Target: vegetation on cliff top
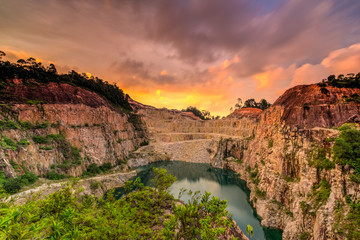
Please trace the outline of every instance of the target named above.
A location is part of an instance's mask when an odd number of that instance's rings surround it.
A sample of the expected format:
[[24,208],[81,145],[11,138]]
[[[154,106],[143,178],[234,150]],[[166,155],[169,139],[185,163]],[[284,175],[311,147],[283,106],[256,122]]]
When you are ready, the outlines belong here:
[[264,110],[270,107],[271,105],[267,100],[263,99],[262,99],[258,102],[256,102],[256,100],[252,98],[250,99],[248,99],[243,102],[241,98],[238,98],[237,101],[239,101],[235,104],[234,108],[232,107],[230,108],[230,112],[232,112],[238,109],[245,108],[257,108],[263,110]]
[[[344,74],[341,74],[336,77],[335,75],[329,75],[327,79],[323,79],[322,82],[322,83],[317,84],[321,87],[324,87],[328,85],[340,88],[360,88],[360,72],[355,75],[354,73],[350,73],[345,76]],[[326,94],[327,92],[327,90],[322,89],[323,93]]]
[[80,74],[73,70],[67,74],[58,74],[55,65],[51,64],[47,67],[43,66],[41,62],[37,62],[36,59],[30,57],[26,60],[20,59],[15,63],[1,60],[6,54],[0,50],[0,90],[12,85],[12,79],[22,79],[25,84],[30,84],[35,82],[40,83],[48,83],[52,82],[61,83],[66,83],[93,91],[106,98],[109,102],[126,110],[133,110],[128,102],[128,95],[125,96],[122,90],[115,84],[111,84],[97,77],[89,77],[85,74]]
[[[212,196],[208,193],[202,196],[193,195],[193,200],[185,204],[180,203],[167,191],[176,178],[166,173],[164,169],[155,169],[154,188],[146,187],[137,180],[126,184],[126,190],[136,189],[117,200],[111,191],[105,198],[96,199],[92,196],[86,195],[79,197],[78,192],[74,193],[71,185],[40,200],[30,200],[23,206],[14,206],[4,201],[4,194],[0,191],[0,239],[7,239],[141,239],[221,239],[225,233],[231,233],[233,223],[226,210],[226,202]],[[234,231],[231,235],[236,236]]]

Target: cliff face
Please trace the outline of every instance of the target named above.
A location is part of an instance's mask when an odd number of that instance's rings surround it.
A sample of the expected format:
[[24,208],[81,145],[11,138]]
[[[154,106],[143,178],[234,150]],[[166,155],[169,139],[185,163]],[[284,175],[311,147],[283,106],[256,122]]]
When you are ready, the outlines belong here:
[[125,164],[129,154],[148,138],[146,129],[136,114],[128,114],[114,107],[96,93],[66,84],[50,83],[37,86],[27,86],[17,80],[15,85],[7,89],[7,94],[0,97],[2,102],[0,119],[4,122],[13,122],[14,126],[3,129],[1,135],[15,143],[14,147],[5,146],[0,149],[0,158],[2,164],[7,166],[12,175],[22,172],[21,166],[39,175],[44,175],[51,169],[73,176],[80,176],[92,162],[98,165],[109,163],[113,165]]
[[[331,160],[331,149],[332,143],[327,140],[338,136],[339,131],[330,128],[342,125],[346,122],[356,122],[360,114],[358,109],[359,105],[355,102],[346,102],[344,96],[348,97],[359,92],[358,89],[343,89],[327,87],[327,93],[316,85],[294,87],[289,90],[276,101],[274,105],[255,118],[251,115],[238,118],[229,118],[221,120],[199,121],[187,118],[173,111],[150,108],[138,108],[138,112],[143,118],[149,130],[152,141],[150,145],[135,152],[135,158],[130,160],[130,164],[137,166],[164,159],[209,163],[217,167],[228,168],[240,173],[241,177],[246,180],[251,191],[250,198],[262,219],[262,224],[269,227],[284,229],[283,239],[309,238],[314,239],[342,239],[338,232],[339,221],[336,208],[341,205],[345,214],[350,211],[345,202],[345,196],[350,195],[352,200],[360,199],[360,186],[349,179],[349,172],[343,170],[340,165],[331,170],[318,169],[311,165],[314,155],[318,149],[325,149],[327,156]],[[329,197],[319,204],[315,201],[314,190],[320,183],[322,179],[329,183]]]
[[305,85],[297,86],[288,90],[274,102],[273,106],[279,106],[285,109],[280,120],[292,127],[305,128],[307,129],[315,127],[323,127],[328,128],[341,126],[344,123],[349,122],[360,121],[358,116],[359,110],[359,104],[355,102],[346,102],[345,100],[353,95],[360,95],[360,89],[352,88],[337,88],[332,86],[322,87],[315,84],[311,85]]
[[[332,140],[339,135],[339,131],[330,128],[339,126],[346,122],[356,122],[360,115],[358,102],[345,102],[343,98],[359,93],[359,89],[351,89],[327,87],[328,93],[324,95],[316,84],[307,86],[299,86],[288,90],[275,102],[273,106],[263,112],[257,126],[254,139],[249,142],[245,150],[241,151],[242,155],[235,154],[236,157],[241,158],[241,163],[225,159],[224,166],[238,172],[246,180],[251,191],[251,198],[258,213],[262,218],[262,225],[284,229],[283,239],[298,239],[302,237],[309,239],[344,239],[343,235],[339,234],[339,226],[344,219],[339,220],[338,216],[339,206],[344,215],[350,210],[346,205],[345,196],[348,195],[354,201],[360,199],[360,185],[349,180],[350,172],[337,165],[332,169],[327,170],[316,168],[310,164],[320,149],[324,149],[327,158],[331,159]],[[316,196],[316,190],[323,179],[328,183],[329,197],[320,203]]]
[[239,108],[234,111],[229,115],[225,118],[244,118],[244,117],[248,118],[252,118],[259,119],[262,112],[262,110],[257,108]]
[[[298,86],[288,90],[268,109],[262,112],[250,110],[243,110],[235,116],[219,120],[202,121],[191,114],[174,110],[158,109],[138,103],[130,99],[131,106],[136,110],[136,114],[128,114],[110,104],[97,94],[71,85],[54,83],[27,86],[18,81],[7,89],[7,94],[0,96],[1,119],[3,126],[0,153],[0,167],[11,177],[22,171],[20,165],[37,174],[44,175],[52,168],[59,172],[78,177],[92,163],[99,165],[107,162],[124,165],[129,156],[128,166],[134,167],[165,159],[208,163],[217,167],[228,168],[240,173],[241,177],[246,180],[251,191],[251,198],[265,226],[280,228],[284,230],[284,239],[298,239],[307,235],[314,239],[342,239],[338,232],[337,206],[342,205],[345,215],[349,210],[345,202],[345,196],[350,196],[352,200],[360,200],[360,185],[349,180],[350,171],[337,166],[331,170],[317,169],[309,163],[318,149],[324,149],[331,161],[331,138],[338,136],[339,132],[330,128],[339,126],[346,122],[359,122],[359,103],[348,101],[351,96],[360,95],[360,89],[335,88],[327,86],[325,90],[317,85]],[[320,184],[321,180],[325,180],[329,183],[330,195],[325,201],[318,205],[314,199],[314,188]],[[136,149],[148,141],[149,145]]]

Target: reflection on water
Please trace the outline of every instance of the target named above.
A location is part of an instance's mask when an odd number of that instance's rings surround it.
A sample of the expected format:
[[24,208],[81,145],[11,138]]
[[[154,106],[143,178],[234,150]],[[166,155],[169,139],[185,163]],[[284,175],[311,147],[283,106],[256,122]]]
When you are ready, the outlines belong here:
[[[213,168],[207,164],[189,163],[173,161],[168,161],[166,162],[160,162],[149,165],[140,169],[142,171],[138,174],[145,185],[151,185],[150,181],[153,177],[152,168],[157,167],[165,168],[168,172],[177,177],[177,181],[172,186],[170,190],[173,195],[177,198],[181,188],[183,188],[194,191],[200,191],[203,193],[206,191],[211,192],[213,196],[217,196],[221,199],[226,199],[228,206],[227,210],[232,214],[234,219],[243,232],[246,232],[246,227],[248,224],[252,226],[254,230],[254,235],[252,239],[281,239],[281,232],[262,228],[259,221],[256,217],[256,214],[252,208],[248,201],[249,190],[247,189],[245,181],[242,180],[237,177],[236,173],[225,170]],[[185,193],[180,200],[186,201],[190,198]]]

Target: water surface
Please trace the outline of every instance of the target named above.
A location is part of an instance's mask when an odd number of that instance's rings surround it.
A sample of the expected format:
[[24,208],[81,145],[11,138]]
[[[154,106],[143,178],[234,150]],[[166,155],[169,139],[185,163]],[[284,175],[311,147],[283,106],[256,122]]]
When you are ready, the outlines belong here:
[[[250,191],[246,186],[246,182],[238,178],[237,174],[231,171],[214,168],[208,164],[190,163],[175,161],[165,161],[148,165],[139,169],[141,170],[138,176],[140,177],[145,185],[151,185],[150,181],[153,177],[153,174],[151,170],[154,167],[166,169],[168,172],[177,177],[177,181],[170,187],[170,191],[176,199],[181,188],[183,188],[194,191],[211,192],[213,196],[217,196],[221,199],[226,199],[228,205],[227,209],[233,216],[233,218],[244,233],[246,233],[246,227],[248,224],[252,226],[254,230],[254,235],[251,239],[261,240],[268,239],[275,240],[282,239],[280,231],[262,227],[256,213],[249,203],[248,199]],[[185,201],[189,200],[189,196],[185,194],[181,198],[181,200]]]

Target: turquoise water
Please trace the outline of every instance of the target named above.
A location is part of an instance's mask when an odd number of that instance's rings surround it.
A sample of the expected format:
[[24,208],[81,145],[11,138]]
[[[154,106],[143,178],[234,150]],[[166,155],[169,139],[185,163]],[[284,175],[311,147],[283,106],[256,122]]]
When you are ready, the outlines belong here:
[[[239,179],[235,173],[231,171],[214,168],[207,164],[190,163],[174,161],[166,161],[148,165],[139,169],[140,171],[138,175],[142,180],[145,185],[150,185],[150,180],[153,176],[151,169],[154,167],[166,169],[168,172],[177,177],[177,181],[171,187],[170,191],[177,199],[180,188],[183,188],[194,191],[211,192],[213,196],[217,196],[221,199],[226,199],[228,206],[227,210],[232,214],[234,219],[243,232],[246,232],[246,227],[248,224],[252,226],[254,230],[254,236],[250,239],[263,240],[273,240],[282,239],[280,231],[262,227],[256,213],[249,203],[248,199],[249,193],[249,189],[247,189],[245,181]],[[190,198],[186,194],[182,196],[181,200],[186,201]]]

